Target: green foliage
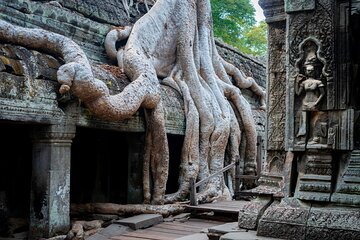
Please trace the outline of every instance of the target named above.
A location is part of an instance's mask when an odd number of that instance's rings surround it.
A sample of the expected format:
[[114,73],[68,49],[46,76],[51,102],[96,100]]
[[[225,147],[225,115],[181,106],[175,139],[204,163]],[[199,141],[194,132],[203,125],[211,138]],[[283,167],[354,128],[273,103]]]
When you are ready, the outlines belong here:
[[256,24],[255,17],[255,10],[249,0],[211,0],[214,26],[214,35],[218,38],[230,45],[234,46],[244,53],[259,56],[266,54],[267,44],[267,29],[265,21],[259,24]]
[[267,51],[267,25],[264,20],[259,23],[259,24],[254,26],[244,33],[244,41],[246,46],[249,51],[248,53],[253,55],[258,56],[264,55]]

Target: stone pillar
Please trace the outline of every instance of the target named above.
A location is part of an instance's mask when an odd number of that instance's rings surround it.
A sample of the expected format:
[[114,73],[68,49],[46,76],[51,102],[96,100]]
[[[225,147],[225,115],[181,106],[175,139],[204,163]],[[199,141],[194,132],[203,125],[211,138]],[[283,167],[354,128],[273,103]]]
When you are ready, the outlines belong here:
[[[293,169],[294,175],[285,184],[291,183],[291,190],[295,189],[294,198],[291,193],[287,196],[285,191],[284,198],[279,201],[275,200],[271,206],[266,209],[259,222],[258,231],[259,236],[272,237],[284,239],[342,239],[360,239],[360,216],[358,208],[353,208],[360,203],[360,192],[359,188],[360,178],[360,154],[358,150],[354,150],[357,140],[354,134],[354,121],[359,112],[351,105],[350,96],[352,86],[350,70],[349,45],[349,25],[353,24],[349,19],[350,0],[284,0],[284,5],[286,16],[286,49],[285,53],[286,57],[286,102],[284,150],[287,154],[286,165],[282,165],[281,155],[276,155],[269,163],[269,173],[281,166],[285,169]],[[274,81],[269,76],[269,113],[268,134],[273,132],[273,126],[277,120],[273,116],[271,105],[273,95],[271,85]],[[269,144],[267,149],[268,157],[278,150],[277,142],[277,136],[269,135],[269,142],[275,140]],[[277,52],[277,48],[269,47],[270,56]],[[270,5],[271,0],[263,0],[265,7]],[[271,59],[269,59],[269,74],[271,74]],[[270,47],[272,39],[270,35],[269,40]],[[291,161],[296,164],[288,165]]]
[[30,213],[30,228],[29,239],[38,239],[42,237],[51,237],[57,234],[65,233],[69,230],[70,224],[70,165],[71,147],[72,139],[75,135],[75,125],[66,126],[61,125],[46,126],[36,127],[32,133],[33,141],[32,173],[31,186]]
[[260,0],[259,3],[264,10],[264,14],[268,25],[268,55],[267,78],[267,103],[268,107],[267,112],[266,137],[266,154],[264,166],[260,174],[259,186],[248,191],[260,195],[256,199],[240,206],[238,222],[240,228],[251,229],[257,229],[260,217],[268,206],[272,203],[272,199],[271,195],[276,198],[284,197],[285,181],[286,175],[290,170],[288,162],[292,162],[292,158],[286,157],[285,144],[285,130],[286,108],[286,18],[284,10],[284,0]]
[[286,18],[284,10],[284,0],[263,0],[258,2],[264,10],[264,14],[268,25],[268,56],[267,79],[267,102],[268,108],[267,113],[266,136],[267,134],[266,149],[267,151],[265,164],[259,180],[260,187],[258,188],[258,192],[262,193],[270,193],[278,197],[283,197],[284,193],[283,189],[284,185],[284,171],[289,170],[284,168],[286,160],[285,143],[286,95]]

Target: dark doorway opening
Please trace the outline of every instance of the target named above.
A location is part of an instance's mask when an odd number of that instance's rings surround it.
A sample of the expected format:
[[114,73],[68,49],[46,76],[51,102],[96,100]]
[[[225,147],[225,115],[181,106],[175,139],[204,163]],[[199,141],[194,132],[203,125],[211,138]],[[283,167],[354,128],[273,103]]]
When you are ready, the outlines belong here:
[[10,236],[14,233],[28,231],[28,224],[30,204],[31,173],[32,157],[32,153],[31,140],[29,135],[30,125],[23,125],[0,121],[0,133],[1,131],[0,146],[1,151],[0,160],[1,165],[0,170],[0,236]]
[[184,138],[184,136],[180,135],[176,135],[168,134],[169,154],[169,172],[167,184],[166,189],[166,193],[168,194],[173,193],[177,191],[179,186],[178,182],[179,174],[181,159],[181,152],[183,144]]
[[73,139],[71,161],[71,184],[70,197],[72,203],[108,202],[119,203],[126,203],[127,199],[128,160],[128,144],[126,140],[126,134],[120,132],[83,128],[77,128],[76,137]]

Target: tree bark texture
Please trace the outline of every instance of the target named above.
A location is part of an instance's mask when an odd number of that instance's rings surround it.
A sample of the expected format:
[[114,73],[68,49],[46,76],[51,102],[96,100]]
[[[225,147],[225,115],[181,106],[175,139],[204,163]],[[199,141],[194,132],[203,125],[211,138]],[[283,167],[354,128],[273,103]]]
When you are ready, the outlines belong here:
[[[241,88],[249,88],[260,97],[260,108],[265,109],[265,93],[252,78],[247,77],[238,69],[220,57],[215,46],[213,34],[210,0],[158,0],[150,10],[131,27],[125,26],[115,28],[109,32],[105,40],[105,46],[109,57],[117,59],[119,66],[132,81],[120,94],[111,95],[105,84],[94,77],[87,59],[80,47],[66,37],[40,29],[28,29],[15,26],[0,20],[0,40],[59,55],[64,58],[65,64],[58,69],[58,80],[61,84],[60,93],[70,92],[83,101],[93,114],[108,120],[117,121],[132,116],[140,107],[144,107],[147,126],[143,180],[144,203],[162,204],[180,201],[189,195],[190,178],[201,180],[224,167],[224,161],[231,162],[239,156],[240,147],[245,148],[245,161],[244,174],[254,175],[256,171],[256,154],[257,134],[250,106],[241,93]],[[184,98],[184,109],[186,117],[186,129],[181,158],[179,188],[176,193],[165,195],[165,191],[168,174],[169,153],[165,127],[164,109],[160,95],[160,82],[178,90]],[[230,198],[230,192],[222,176],[213,178],[200,188],[198,200],[205,202],[221,197]],[[118,40],[127,40],[126,45],[118,50],[115,46]],[[246,140],[241,140],[242,134]]]

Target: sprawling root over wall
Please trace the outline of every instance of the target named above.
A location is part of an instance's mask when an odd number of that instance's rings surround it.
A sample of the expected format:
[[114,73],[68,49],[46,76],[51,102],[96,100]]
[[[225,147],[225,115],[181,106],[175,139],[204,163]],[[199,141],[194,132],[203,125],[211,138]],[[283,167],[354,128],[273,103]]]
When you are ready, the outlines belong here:
[[[72,41],[62,36],[37,29],[26,29],[14,26],[0,20],[0,39],[13,43],[62,55],[66,63],[58,70],[58,80],[61,84],[60,93],[70,91],[82,100],[91,111],[99,117],[116,121],[129,117],[141,107],[146,109],[147,130],[146,141],[146,151],[144,163],[144,201],[157,204],[177,201],[188,196],[190,178],[202,179],[224,167],[224,159],[234,160],[238,156],[241,137],[240,124],[243,128],[246,141],[245,174],[255,174],[256,148],[256,130],[250,106],[241,93],[239,88],[249,88],[259,96],[264,109],[265,92],[251,78],[247,78],[236,68],[222,59],[217,52],[213,36],[210,0],[158,0],[148,13],[138,20],[133,27],[118,28],[111,31],[106,38],[106,48],[110,56],[118,59],[119,66],[123,69],[132,82],[120,94],[110,96],[106,85],[93,77],[90,66],[82,50]],[[159,77],[164,83],[172,86],[180,91],[184,99],[186,119],[186,130],[181,159],[179,189],[176,193],[165,196],[165,190],[168,173],[168,146],[165,128],[164,111],[160,95]],[[208,201],[216,197],[230,197],[230,193],[223,180],[223,175],[212,179],[200,189],[199,200]],[[116,40],[129,37],[125,47],[117,52],[115,48]],[[155,187],[151,190],[151,178]]]

